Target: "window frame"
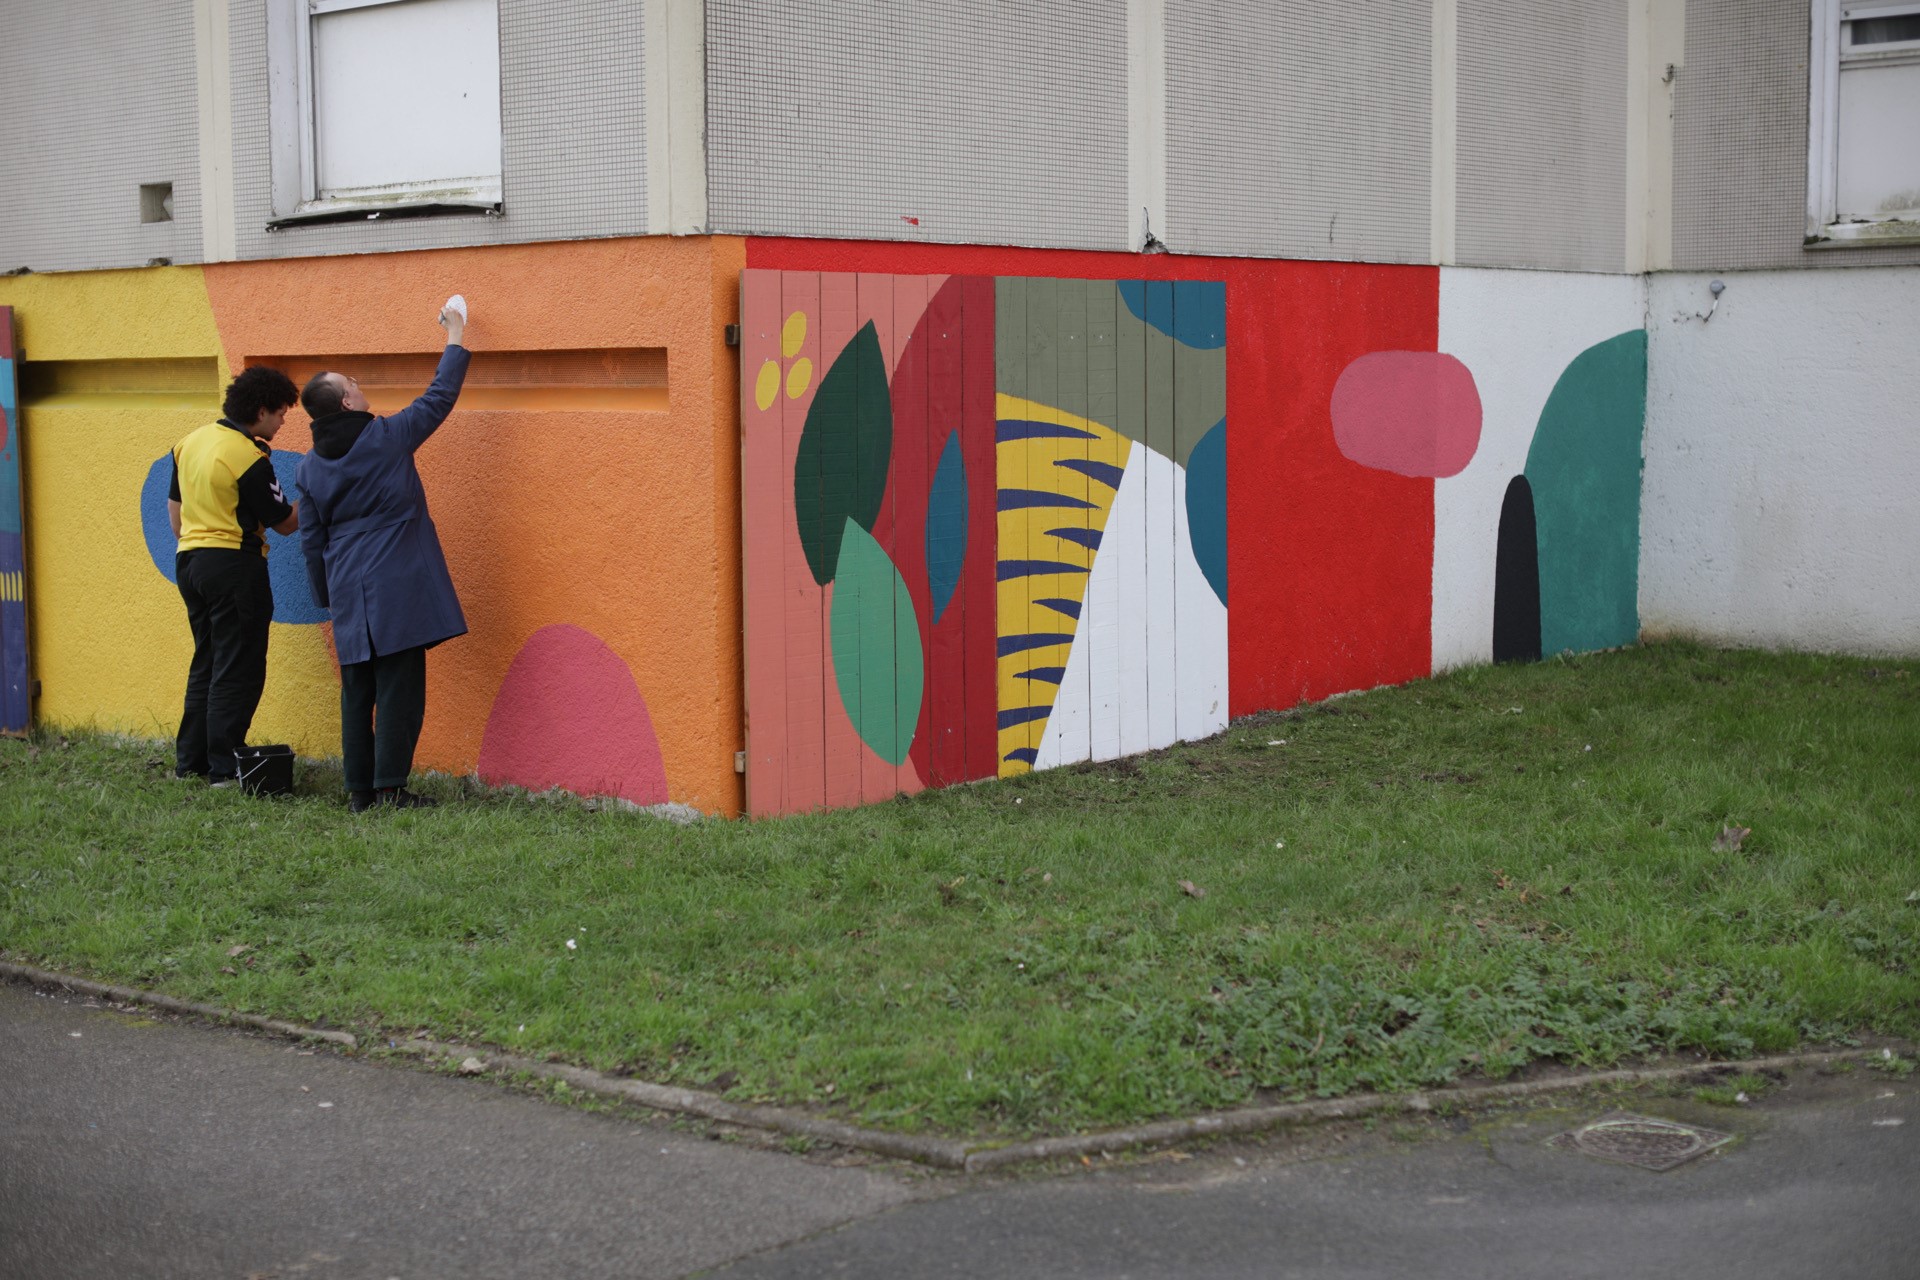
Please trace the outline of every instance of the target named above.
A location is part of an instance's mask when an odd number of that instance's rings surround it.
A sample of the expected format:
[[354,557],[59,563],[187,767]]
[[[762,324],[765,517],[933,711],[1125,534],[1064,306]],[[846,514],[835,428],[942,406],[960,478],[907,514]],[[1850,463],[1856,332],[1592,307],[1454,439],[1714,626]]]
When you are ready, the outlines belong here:
[[1841,77],[1849,64],[1858,66],[1920,63],[1920,40],[1853,49],[1847,24],[1857,18],[1911,16],[1920,13],[1920,3],[1876,3],[1872,0],[1812,0],[1808,77],[1808,145],[1807,220],[1804,247],[1809,249],[1920,245],[1920,218],[1841,219],[1838,194],[1840,147],[1839,99]]
[[[438,180],[396,183],[346,196],[323,194],[319,188],[313,21],[328,14],[413,2],[409,0],[278,0],[271,5],[268,36],[271,173],[271,212],[267,230],[313,222],[369,219],[383,215],[414,216],[437,214],[500,215],[503,211],[504,166],[504,127],[501,131],[501,173],[489,184],[451,186]],[[498,2],[495,11],[497,43]]]

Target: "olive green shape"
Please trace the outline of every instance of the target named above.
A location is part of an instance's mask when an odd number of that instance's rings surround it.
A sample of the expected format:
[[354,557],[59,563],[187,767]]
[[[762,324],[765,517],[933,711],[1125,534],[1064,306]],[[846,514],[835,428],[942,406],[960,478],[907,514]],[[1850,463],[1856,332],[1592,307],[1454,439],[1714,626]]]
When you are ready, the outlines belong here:
[[1544,408],[1526,462],[1525,475],[1533,494],[1537,534],[1542,653],[1597,650],[1632,643],[1638,638],[1637,589],[1643,433],[1646,397],[1647,341],[1645,330],[1632,330],[1592,346],[1577,356],[1560,376]]
[[819,384],[805,420],[796,455],[794,476],[795,516],[799,539],[816,583],[823,586],[834,580],[842,543],[842,526],[849,520],[870,533],[881,510],[887,484],[892,438],[891,407],[884,359],[873,322],[867,322],[843,348]]
[[896,767],[907,758],[919,717],[924,683],[924,665],[919,625],[910,592],[884,548],[852,519],[845,520],[830,611],[831,651],[841,701],[860,738],[882,759]]
[[1120,298],[1117,281],[1000,277],[996,279],[996,391],[1099,422],[1185,466],[1194,447],[1226,413],[1226,348],[1195,349],[1146,323]]

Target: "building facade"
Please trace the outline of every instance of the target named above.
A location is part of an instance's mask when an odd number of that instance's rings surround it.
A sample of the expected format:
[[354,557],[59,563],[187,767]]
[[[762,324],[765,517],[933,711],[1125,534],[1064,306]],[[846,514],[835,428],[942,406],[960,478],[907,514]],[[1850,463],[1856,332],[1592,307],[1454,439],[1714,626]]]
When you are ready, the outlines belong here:
[[[1216,732],[1233,716],[1466,664],[1628,643],[1644,632],[1860,652],[1920,652],[1920,374],[1920,133],[1920,13],[1834,0],[1376,0],[1344,6],[1142,0],[1037,5],[736,0],[155,0],[35,3],[11,11],[0,47],[0,173],[15,194],[0,222],[0,305],[12,308],[19,402],[7,407],[22,604],[40,720],[165,737],[176,718],[189,645],[172,583],[162,461],[176,438],[215,415],[223,380],[248,364],[353,373],[383,409],[425,387],[444,296],[466,294],[476,359],[460,409],[420,459],[473,634],[432,651],[423,765],[502,781],[757,813],[788,812],[1147,749]],[[337,753],[337,686],[326,615],[309,600],[292,543],[276,543],[274,657],[255,736]],[[297,410],[275,446],[288,479],[306,438]]]

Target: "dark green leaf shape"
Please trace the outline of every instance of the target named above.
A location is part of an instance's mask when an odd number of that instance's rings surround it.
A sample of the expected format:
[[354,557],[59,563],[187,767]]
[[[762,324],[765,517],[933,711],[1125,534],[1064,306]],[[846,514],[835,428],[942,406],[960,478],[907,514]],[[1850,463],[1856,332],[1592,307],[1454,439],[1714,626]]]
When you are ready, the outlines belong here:
[[871,533],[881,508],[887,484],[892,438],[891,406],[884,359],[874,325],[868,321],[840,352],[820,383],[807,414],[795,461],[795,512],[798,535],[815,581],[823,587],[835,578],[844,525],[849,520]]

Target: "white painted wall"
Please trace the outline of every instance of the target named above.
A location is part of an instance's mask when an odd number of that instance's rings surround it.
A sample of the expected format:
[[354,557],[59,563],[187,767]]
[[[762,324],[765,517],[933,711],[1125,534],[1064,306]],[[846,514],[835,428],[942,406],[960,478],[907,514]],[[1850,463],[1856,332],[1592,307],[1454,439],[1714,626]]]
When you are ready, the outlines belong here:
[[1920,654],[1920,268],[1737,273],[1724,276],[1727,288],[1710,323],[1693,318],[1709,307],[1709,275],[1677,274],[1652,277],[1649,316],[1649,395],[1641,537],[1640,614],[1646,633],[1684,632],[1720,643],[1859,653]]
[[1434,670],[1491,662],[1495,555],[1502,502],[1509,482],[1523,471],[1542,409],[1566,365],[1587,348],[1644,324],[1644,278],[1567,273],[1443,268],[1440,273],[1439,350],[1458,358],[1473,374],[1482,404],[1482,434],[1473,460],[1456,476],[1435,480],[1432,659]]

